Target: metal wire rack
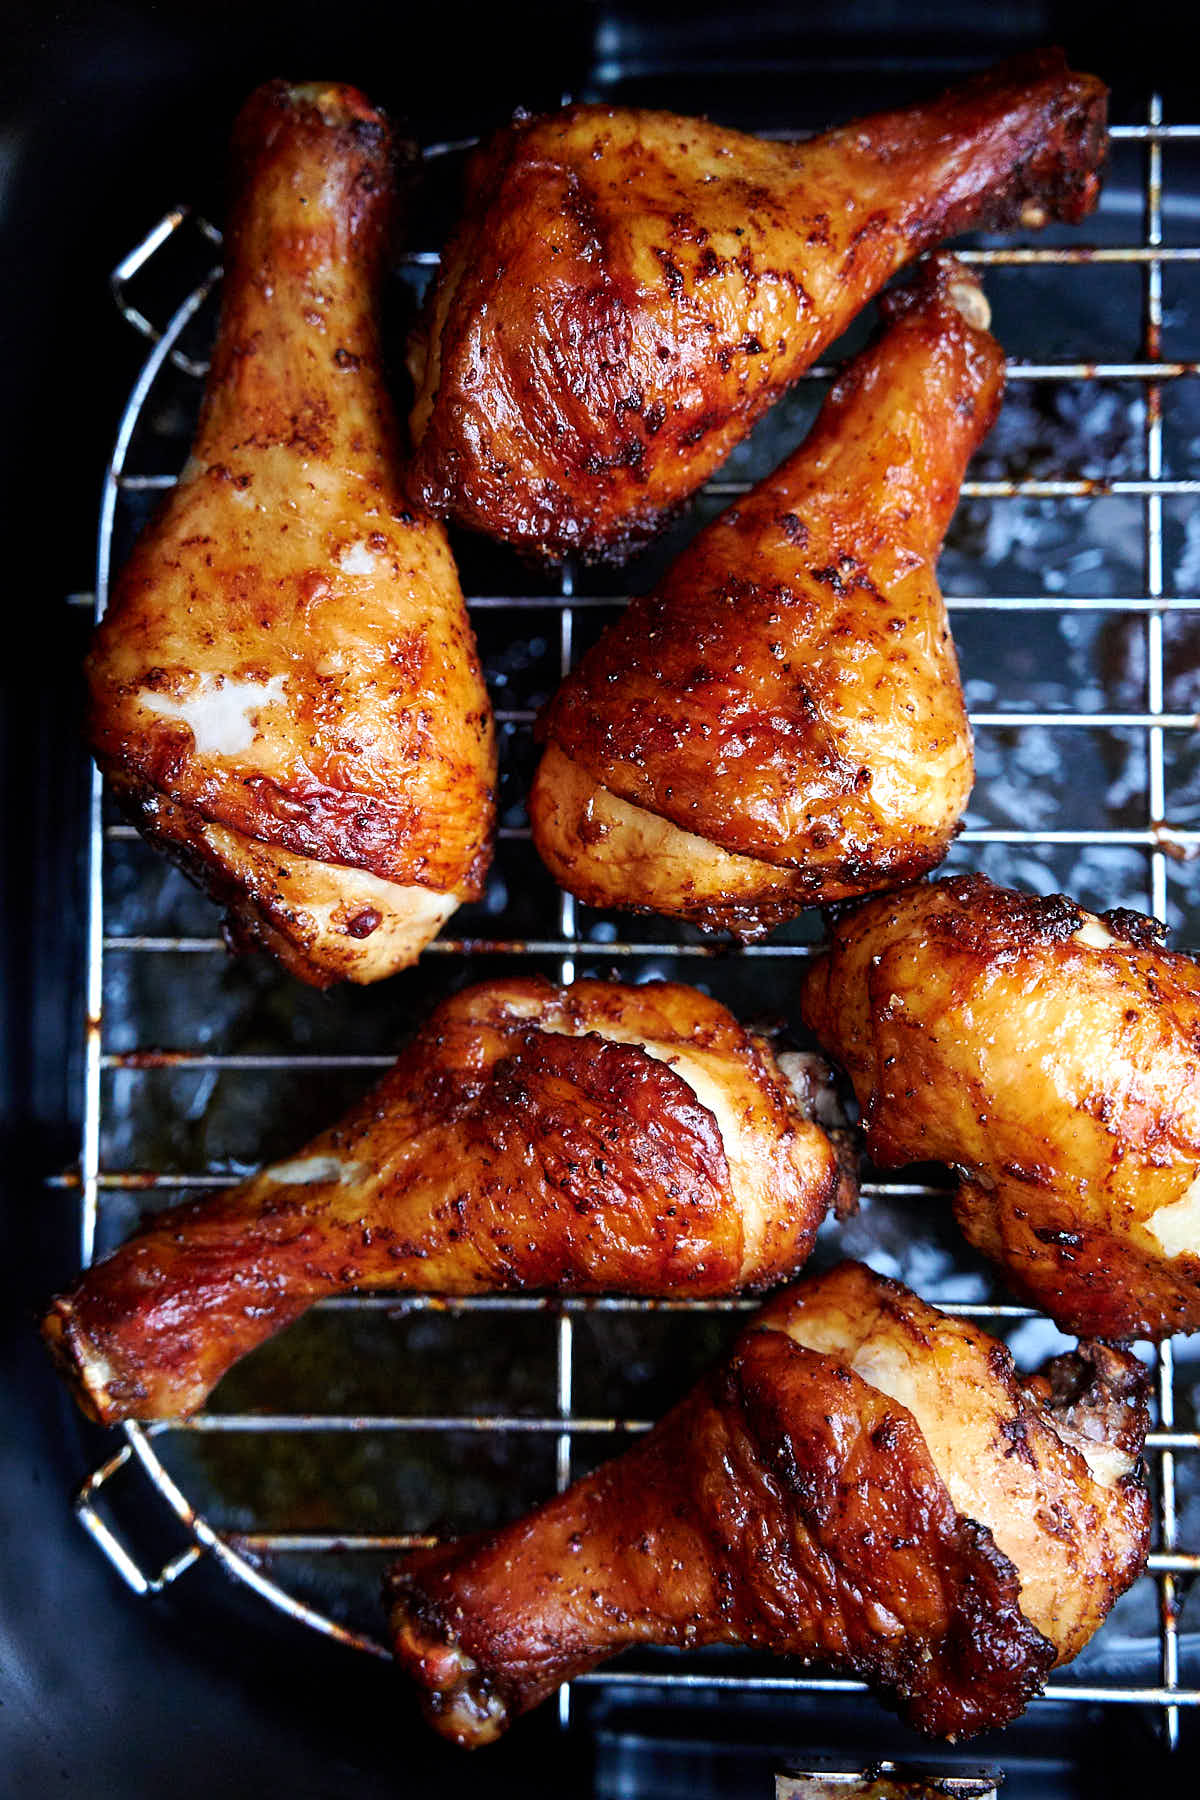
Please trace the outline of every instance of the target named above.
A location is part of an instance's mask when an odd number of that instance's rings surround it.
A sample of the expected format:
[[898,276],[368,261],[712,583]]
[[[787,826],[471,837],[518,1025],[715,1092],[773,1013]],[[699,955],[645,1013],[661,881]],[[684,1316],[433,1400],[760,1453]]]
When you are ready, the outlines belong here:
[[[1073,821],[1066,800],[1032,826],[976,824],[959,839],[969,863],[998,848],[1052,858],[1062,848],[1137,858],[1144,873],[1143,901],[1166,917],[1171,864],[1200,854],[1200,830],[1168,825],[1168,737],[1195,732],[1197,716],[1166,708],[1164,623],[1178,614],[1200,617],[1200,598],[1171,591],[1164,560],[1164,505],[1200,494],[1200,479],[1164,473],[1164,393],[1198,374],[1197,362],[1164,356],[1164,270],[1200,262],[1200,245],[1164,240],[1163,151],[1200,139],[1200,126],[1166,124],[1156,98],[1143,124],[1116,126],[1113,138],[1144,157],[1143,229],[1134,242],[982,246],[961,252],[965,260],[997,268],[1132,267],[1142,281],[1139,354],[1109,361],[1017,361],[1010,366],[1010,384],[1136,384],[1141,472],[1085,477],[1056,471],[966,482],[963,499],[984,508],[1030,499],[1054,508],[1103,496],[1130,501],[1139,508],[1143,592],[952,594],[952,615],[1120,616],[1140,633],[1144,703],[1101,710],[1026,705],[972,712],[977,733],[1105,731],[1136,738],[1142,752],[1141,816],[1102,826]],[[167,1453],[173,1443],[247,1437],[263,1457],[287,1437],[378,1433],[403,1455],[403,1435],[453,1443],[506,1435],[553,1446],[553,1478],[561,1490],[588,1447],[647,1427],[648,1420],[580,1407],[577,1335],[582,1320],[739,1313],[749,1302],[648,1302],[622,1298],[552,1301],[523,1296],[454,1301],[363,1295],[326,1300],[318,1310],[338,1321],[429,1316],[546,1320],[553,1335],[550,1403],[456,1413],[248,1408],[205,1412],[183,1424],[123,1427],[122,1445],[88,1479],[75,1500],[79,1519],[130,1588],[143,1595],[161,1591],[206,1553],[292,1619],[378,1657],[387,1649],[292,1577],[297,1566],[390,1552],[433,1540],[390,1514],[356,1530],[254,1519],[215,1524]],[[276,1030],[277,1047],[225,1051],[204,1046],[152,1049],[121,1020],[122,1048],[109,1041],[104,1008],[114,969],[174,957],[216,961],[224,946],[214,932],[109,930],[111,858],[138,843],[133,830],[108,818],[100,776],[93,771],[89,816],[85,1095],[80,1167],[59,1181],[80,1188],[83,1261],[128,1222],[106,1216],[130,1195],[174,1198],[237,1181],[228,1167],[171,1167],[138,1161],[138,1122],[148,1104],[139,1085],[156,1068],[215,1078],[365,1072],[391,1064],[390,1049],[298,1051],[290,1029]],[[649,926],[626,938],[607,920],[584,920],[570,895],[554,894],[533,934],[517,935],[508,904],[484,918],[475,934],[443,938],[431,946],[424,963],[442,992],[482,960],[526,958],[563,980],[613,965],[632,978],[650,969],[694,980],[734,963],[770,988],[787,962],[811,953],[804,934],[787,931],[732,958],[693,934]],[[171,486],[173,475],[130,468],[132,447],[160,431],[162,384],[179,375],[197,391],[205,363],[183,347],[219,276],[217,269],[191,290],[160,333],[126,290],[186,227],[219,244],[219,233],[179,208],[166,215],[114,271],[113,293],[127,321],[154,342],[121,419],[102,497],[95,602],[97,617],[105,608],[118,538],[135,526],[139,496]],[[1156,1708],[1169,1745],[1179,1742],[1180,1709],[1200,1707],[1200,1685],[1180,1676],[1180,1585],[1200,1571],[1200,1546],[1179,1541],[1176,1458],[1200,1454],[1200,1432],[1177,1425],[1176,1359],[1168,1343],[1154,1353],[1159,1418],[1149,1440],[1157,1501],[1157,1532],[1147,1578],[1158,1590],[1155,1675],[1132,1682],[1065,1675],[1046,1689],[1046,1699]],[[556,593],[473,592],[468,600],[477,625],[511,615],[514,633],[541,621],[548,680],[570,668],[577,636],[621,600],[567,567]],[[586,1684],[838,1694],[856,1691],[855,1681],[755,1670],[725,1661],[619,1666],[582,1678]],[[160,1567],[146,1569],[108,1519],[101,1495],[119,1469],[137,1464],[186,1530],[186,1546]],[[953,1302],[952,1309],[1005,1331],[1035,1318],[1027,1309],[987,1298]],[[929,1181],[867,1182],[868,1201],[918,1203],[942,1191]],[[497,721],[508,752],[527,735],[536,708],[497,704]],[[501,845],[522,845],[529,831],[511,808],[500,830]],[[744,491],[749,481],[723,479],[705,491],[718,501]],[[436,252],[417,249],[403,260],[417,274],[436,265]],[[105,1136],[118,1113],[130,1130],[108,1150]],[[431,147],[426,156],[457,153],[457,144]],[[562,1690],[559,1716],[570,1718],[570,1693]]]

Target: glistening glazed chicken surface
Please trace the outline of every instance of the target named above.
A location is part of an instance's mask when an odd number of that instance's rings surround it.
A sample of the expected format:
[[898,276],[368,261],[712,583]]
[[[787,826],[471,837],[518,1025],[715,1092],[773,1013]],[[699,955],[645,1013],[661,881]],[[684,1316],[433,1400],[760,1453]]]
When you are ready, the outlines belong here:
[[394,192],[388,127],[352,88],[270,84],[253,95],[238,117],[222,311],[197,439],[180,481],[135,547],[97,632],[89,662],[91,744],[139,827],[227,905],[233,940],[265,947],[307,982],[371,981],[411,962],[462,900],[478,895],[490,854],[495,760],[491,716],[451,554],[441,527],[412,501],[400,483],[394,414],[383,381],[376,306]]
[[190,1414],[233,1363],[324,1295],[361,1287],[461,1294],[518,1289],[708,1295],[758,1288],[786,1278],[802,1264],[842,1178],[833,1144],[809,1116],[810,1088],[785,1078],[767,1042],[743,1029],[725,1008],[691,988],[667,983],[632,987],[586,980],[562,989],[540,980],[512,980],[471,988],[443,1003],[382,1084],[345,1119],[298,1154],[224,1195],[162,1213],[52,1305],[43,1330],[86,1411],[105,1422]]
[[937,242],[972,227],[1080,219],[1095,203],[1106,142],[1106,90],[1094,78],[1071,73],[1059,52],[1044,52],[1004,65],[932,101],[867,118],[804,144],[774,143],[673,114],[591,105],[515,122],[478,153],[469,169],[464,220],[449,246],[410,357],[417,389],[412,418],[417,489],[431,509],[530,550],[624,555],[702,483],[765,411],[902,265]]
[[999,1262],[1012,1285],[1066,1330],[1106,1337],[1155,1337],[1200,1328],[1200,970],[1192,958],[1162,949],[1155,922],[1125,910],[1096,917],[1062,895],[1034,898],[971,876],[926,884],[862,904],[835,922],[830,949],[806,978],[802,999],[803,1019],[850,1074],[862,1112],[870,1155],[883,1167],[933,1159],[952,1165],[961,1178],[954,1213],[972,1244]]
[[556,879],[590,904],[653,910],[753,938],[804,907],[920,875],[942,859],[969,798],[973,773],[971,736],[949,626],[933,570],[968,460],[996,416],[1005,377],[1002,351],[986,330],[987,308],[977,281],[948,256],[924,264],[910,286],[884,298],[885,330],[836,383],[806,443],[783,466],[698,536],[652,595],[635,601],[567,678],[541,722],[548,746],[534,782],[529,808],[535,843]]
[[921,1730],[962,1736],[1014,1718],[1054,1665],[1076,1654],[1144,1564],[1148,1546],[1149,1498],[1136,1470],[1147,1424],[1145,1374],[1134,1358],[1104,1346],[1086,1346],[1022,1381],[1001,1344],[855,1263],[781,1293],[741,1336],[731,1356],[625,1456],[606,1464],[530,1515],[500,1531],[412,1553],[388,1575],[387,1597],[398,1663],[418,1683],[429,1722],[460,1745],[484,1744],[566,1679],[635,1644],[741,1643],[865,1676]]

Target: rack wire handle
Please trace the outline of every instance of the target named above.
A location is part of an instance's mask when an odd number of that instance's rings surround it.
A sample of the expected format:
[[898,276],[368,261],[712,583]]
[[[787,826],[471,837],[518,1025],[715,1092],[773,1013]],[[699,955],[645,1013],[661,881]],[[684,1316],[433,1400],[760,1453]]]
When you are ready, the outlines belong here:
[[[162,247],[189,219],[207,241],[218,247],[222,244],[222,234],[216,226],[184,203],[170,209],[122,259],[110,273],[110,288],[115,303],[123,318],[142,336],[152,343],[159,343],[164,331],[127,297],[126,290],[129,284]],[[171,362],[186,374],[198,379],[207,374],[208,362],[192,358],[174,347],[169,354]],[[207,277],[210,283],[220,275],[220,264],[215,264]]]
[[81,1525],[131,1591],[142,1597],[161,1593],[204,1554],[204,1545],[194,1541],[161,1567],[156,1574],[147,1574],[121,1539],[100,1513],[95,1500],[101,1489],[125,1466],[131,1455],[131,1447],[128,1443],[89,1476],[75,1496],[73,1509]]

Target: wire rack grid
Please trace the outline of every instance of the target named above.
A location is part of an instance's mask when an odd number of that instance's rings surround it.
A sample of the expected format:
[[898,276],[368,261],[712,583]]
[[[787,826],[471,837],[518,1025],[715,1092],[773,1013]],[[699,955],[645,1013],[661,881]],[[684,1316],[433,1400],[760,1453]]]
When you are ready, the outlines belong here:
[[[981,247],[960,252],[964,260],[996,268],[1132,267],[1141,281],[1141,339],[1138,355],[1104,361],[1022,359],[1010,365],[1010,393],[1023,384],[1134,384],[1139,395],[1142,473],[1087,477],[1056,471],[966,482],[963,499],[989,507],[1030,499],[1049,511],[1103,495],[1133,502],[1139,508],[1143,592],[955,594],[949,600],[956,622],[977,615],[1120,616],[1141,635],[1144,704],[1097,710],[1027,705],[972,710],[976,733],[1101,730],[1137,737],[1144,758],[1143,817],[1105,826],[1072,823],[1061,807],[1033,825],[975,826],[962,834],[966,862],[983,862],[995,846],[1018,857],[1093,850],[1137,859],[1145,874],[1144,899],[1157,916],[1167,917],[1171,866],[1200,853],[1200,831],[1168,825],[1168,738],[1196,730],[1196,714],[1166,707],[1164,623],[1177,615],[1200,616],[1200,598],[1171,591],[1164,562],[1164,506],[1200,494],[1200,479],[1164,473],[1164,392],[1197,374],[1197,362],[1163,356],[1164,269],[1200,262],[1200,245],[1164,240],[1163,150],[1200,139],[1200,127],[1165,123],[1155,98],[1143,124],[1116,126],[1112,135],[1144,158],[1143,229],[1134,242]],[[552,1445],[553,1478],[560,1490],[571,1480],[580,1449],[647,1428],[648,1418],[604,1414],[579,1403],[578,1327],[603,1316],[738,1314],[748,1301],[650,1303],[624,1298],[550,1301],[520,1295],[454,1302],[362,1294],[325,1301],[318,1310],[343,1321],[376,1315],[389,1321],[437,1311],[461,1318],[546,1319],[553,1333],[550,1404],[458,1413],[247,1408],[204,1412],[183,1424],[123,1427],[124,1441],[76,1496],[78,1517],[130,1588],[145,1594],[162,1591],[205,1553],[291,1618],[378,1657],[388,1653],[378,1637],[351,1624],[289,1575],[295,1561],[390,1553],[434,1539],[382,1517],[358,1531],[260,1522],[213,1523],[165,1452],[172,1441],[243,1438],[265,1451],[296,1434],[440,1437],[447,1443],[505,1435]],[[160,1067],[217,1077],[368,1071],[389,1066],[393,1055],[373,1048],[307,1053],[288,1047],[229,1052],[204,1047],[153,1049],[142,1041],[111,1048],[105,1029],[105,1001],[115,960],[217,959],[224,947],[214,932],[109,930],[106,920],[108,858],[137,840],[132,829],[108,818],[101,778],[93,771],[89,811],[85,1091],[80,1167],[58,1181],[80,1189],[82,1260],[104,1247],[106,1209],[134,1194],[166,1202],[240,1179],[226,1168],[122,1166],[104,1147],[118,1073],[134,1081],[121,1104],[137,1121],[139,1076]],[[583,921],[571,895],[555,894],[551,928],[518,936],[505,905],[475,935],[441,938],[426,953],[443,991],[487,960],[530,959],[565,982],[604,966],[697,979],[734,961],[775,985],[789,960],[809,955],[812,941],[786,931],[732,959],[693,933],[647,927],[626,938],[610,922]],[[1068,1676],[1047,1686],[1045,1698],[1154,1708],[1171,1747],[1179,1741],[1180,1709],[1200,1706],[1200,1688],[1180,1679],[1180,1585],[1200,1570],[1200,1546],[1181,1543],[1177,1513],[1177,1457],[1200,1453],[1200,1433],[1177,1422],[1176,1360],[1168,1343],[1154,1353],[1159,1418],[1148,1442],[1157,1500],[1157,1527],[1148,1578],[1158,1590],[1156,1679],[1098,1680]],[[103,613],[123,517],[145,495],[171,486],[172,475],[129,468],[131,446],[153,431],[156,394],[172,369],[197,386],[206,365],[182,348],[220,276],[217,269],[193,288],[160,333],[125,290],[181,231],[190,214],[180,207],[163,218],[114,271],[113,292],[126,319],[154,342],[121,420],[102,498],[95,607]],[[568,566],[553,592],[469,592],[476,628],[492,614],[553,619],[552,676],[569,670],[579,635],[622,600]],[[187,1533],[183,1550],[149,1571],[102,1511],[102,1489],[129,1464],[139,1465]],[[746,1672],[728,1660],[693,1668],[660,1663],[596,1671],[584,1683],[721,1690],[855,1692],[860,1683],[805,1674]],[[1018,1328],[1036,1316],[999,1298],[950,1303],[998,1330]],[[933,1181],[867,1181],[867,1199],[919,1203],[942,1192]],[[527,738],[535,708],[496,705],[503,743]],[[748,482],[729,478],[709,484],[705,498],[715,505],[746,489]],[[501,843],[524,844],[529,827],[502,811]],[[402,260],[417,273],[437,266],[437,252],[414,249]],[[219,244],[219,232],[192,217],[204,239]],[[461,151],[457,144],[431,147],[426,157]],[[563,1689],[559,1716],[570,1717],[570,1691]]]

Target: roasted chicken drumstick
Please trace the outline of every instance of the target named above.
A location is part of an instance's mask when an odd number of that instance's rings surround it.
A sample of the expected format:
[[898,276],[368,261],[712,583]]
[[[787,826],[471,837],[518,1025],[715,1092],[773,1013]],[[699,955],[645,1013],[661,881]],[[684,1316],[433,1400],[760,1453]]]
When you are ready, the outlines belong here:
[[356,1110],[300,1153],[225,1195],[162,1212],[50,1308],[43,1330],[88,1412],[105,1422],[187,1415],[235,1361],[326,1294],[366,1287],[460,1294],[518,1289],[713,1295],[777,1283],[801,1267],[841,1178],[833,1145],[807,1113],[808,1086],[785,1076],[766,1041],[743,1030],[724,1007],[686,986],[514,980],[471,988],[443,1003],[385,1080]]
[[420,1686],[427,1718],[460,1745],[484,1744],[564,1681],[634,1644],[745,1643],[859,1674],[889,1696],[916,1727],[945,1736],[965,1735],[1014,1718],[1055,1664],[1075,1656],[1143,1565],[1148,1546],[1149,1498],[1135,1470],[1146,1430],[1145,1375],[1136,1359],[1098,1344],[1054,1360],[1040,1376],[1020,1380],[1003,1345],[854,1263],[781,1293],[741,1336],[728,1362],[699,1384],[642,1442],[525,1518],[497,1532],[412,1553],[388,1575],[387,1596],[398,1661]]
[[1016,59],[925,104],[876,115],[801,145],[774,143],[669,113],[589,105],[515,122],[476,155],[469,173],[464,220],[448,248],[411,356],[417,392],[412,416],[418,493],[433,510],[533,551],[624,554],[699,486],[759,418],[901,266],[932,245],[972,227],[1080,219],[1095,203],[1105,145],[1106,90],[1094,78],[1069,72],[1059,51]]
[[97,633],[89,663],[92,747],[142,830],[227,905],[233,939],[266,947],[306,982],[372,981],[410,963],[462,900],[478,895],[490,854],[495,760],[491,716],[453,561],[442,529],[400,486],[394,416],[383,381],[376,309],[393,194],[389,129],[353,88],[274,84],[256,91],[240,114],[234,138],[236,196],[228,232],[222,312],[197,440],[181,479],[134,549]]
[[933,569],[967,463],[995,416],[1005,377],[1002,351],[986,330],[987,306],[974,276],[945,255],[923,265],[911,285],[884,298],[888,326],[837,382],[803,448],[693,541],[654,594],[635,601],[566,679],[541,724],[548,741],[529,805],[535,843],[557,881],[591,904],[658,911],[752,939],[807,906],[921,875],[942,860],[970,794],[973,772],[971,737],[951,635]]
[[953,1166],[960,1178],[954,1213],[972,1244],[1000,1263],[1009,1282],[1068,1331],[1100,1336],[1155,1338],[1200,1328],[1200,968],[1192,958],[1162,949],[1157,924],[1123,909],[1096,917],[1062,895],[1033,898],[971,875],[925,884],[862,904],[835,922],[829,953],[815,963],[804,984],[803,1019],[850,1074],[863,1115],[869,1153],[883,1167],[933,1159]]

